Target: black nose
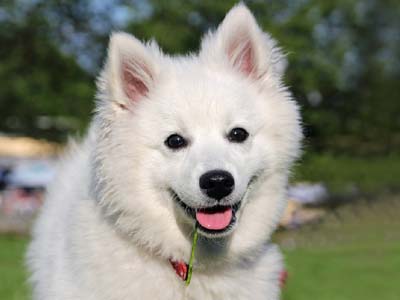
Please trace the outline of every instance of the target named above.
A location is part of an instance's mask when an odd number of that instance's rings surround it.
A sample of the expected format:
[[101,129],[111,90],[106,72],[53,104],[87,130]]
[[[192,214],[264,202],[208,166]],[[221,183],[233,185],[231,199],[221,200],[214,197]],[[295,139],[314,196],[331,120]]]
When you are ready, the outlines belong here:
[[223,170],[213,170],[205,173],[200,177],[199,182],[200,187],[203,193],[204,193],[211,198],[218,200],[220,200],[231,193],[234,187],[234,179],[232,175],[228,172]]

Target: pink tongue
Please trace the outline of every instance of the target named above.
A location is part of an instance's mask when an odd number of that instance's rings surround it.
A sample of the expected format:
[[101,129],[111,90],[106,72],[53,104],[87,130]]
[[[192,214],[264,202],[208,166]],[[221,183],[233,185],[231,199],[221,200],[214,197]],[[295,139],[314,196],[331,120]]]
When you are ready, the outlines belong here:
[[202,227],[212,230],[221,230],[226,228],[230,224],[232,217],[232,209],[230,208],[226,208],[226,210],[218,212],[214,212],[212,213],[204,211],[197,211],[196,214],[196,218]]

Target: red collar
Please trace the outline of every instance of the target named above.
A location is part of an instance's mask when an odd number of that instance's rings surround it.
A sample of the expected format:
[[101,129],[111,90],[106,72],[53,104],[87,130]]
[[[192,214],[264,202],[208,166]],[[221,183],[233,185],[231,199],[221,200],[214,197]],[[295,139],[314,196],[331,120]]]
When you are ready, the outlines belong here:
[[170,259],[170,262],[177,275],[184,281],[186,281],[188,273],[188,264],[187,264],[183,261],[174,261]]
[[[183,261],[174,261],[170,259],[169,261],[171,264],[177,275],[184,281],[186,281],[188,273],[188,264],[187,264]],[[280,287],[283,288],[286,284],[288,276],[288,273],[285,269],[281,271],[279,279]]]
[[285,269],[281,271],[279,279],[280,285],[281,288],[285,287],[288,277],[288,273],[286,269]]

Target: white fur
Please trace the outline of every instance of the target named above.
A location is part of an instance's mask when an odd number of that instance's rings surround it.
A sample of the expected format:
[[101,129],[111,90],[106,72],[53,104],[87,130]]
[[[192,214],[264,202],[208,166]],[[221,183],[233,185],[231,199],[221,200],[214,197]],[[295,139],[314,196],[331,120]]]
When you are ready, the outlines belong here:
[[[161,52],[155,42],[145,45],[128,34],[116,33],[111,38],[107,63],[99,79],[96,112],[87,137],[81,145],[74,146],[60,165],[59,177],[49,190],[46,203],[34,230],[34,237],[28,253],[28,261],[32,276],[34,299],[49,300],[83,299],[87,300],[158,299],[279,299],[279,274],[283,267],[279,250],[268,242],[286,204],[286,185],[290,166],[299,154],[301,136],[298,109],[282,82],[282,56],[271,37],[261,31],[252,15],[244,5],[237,5],[228,14],[218,29],[206,35],[198,56],[170,57]],[[177,276],[169,263],[169,259],[189,261],[194,222],[173,200],[167,189],[172,188],[186,204],[196,207],[207,201],[198,188],[199,175],[211,169],[226,169],[235,177],[235,191],[224,200],[229,204],[243,198],[235,229],[230,234],[214,239],[200,237],[191,284],[187,287]],[[167,148],[163,142],[171,133],[179,133],[189,140],[188,147],[175,151]],[[251,135],[242,145],[229,142],[225,136],[233,127],[244,127]],[[137,82],[124,79],[122,68],[140,82],[142,88],[135,90]],[[246,188],[253,175],[259,176],[254,184]]]

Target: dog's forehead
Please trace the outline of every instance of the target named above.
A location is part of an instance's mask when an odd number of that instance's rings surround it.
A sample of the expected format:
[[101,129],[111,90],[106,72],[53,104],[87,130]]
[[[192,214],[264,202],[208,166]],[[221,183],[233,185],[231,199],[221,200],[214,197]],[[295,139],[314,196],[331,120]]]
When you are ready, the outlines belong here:
[[[257,105],[254,105],[257,95],[252,85],[242,79],[236,74],[231,74],[226,71],[211,70],[207,68],[203,68],[196,65],[192,65],[185,69],[181,68],[170,72],[159,92],[162,97],[161,104],[162,110],[166,113],[173,114],[173,118],[180,118],[185,119],[189,122],[200,120],[226,121],[231,118],[235,118],[239,114],[245,116],[252,113],[257,110]],[[252,105],[248,104],[252,101]]]
[[176,132],[189,136],[207,135],[211,133],[220,136],[221,132],[226,132],[235,127],[242,127],[250,131],[260,127],[263,123],[264,99],[256,86],[232,70],[221,69],[193,64],[173,64],[172,66],[164,68],[148,99],[139,106],[139,110],[136,114],[139,118],[139,129],[146,131],[148,127],[157,128],[157,133],[153,138],[157,142],[164,137]]

